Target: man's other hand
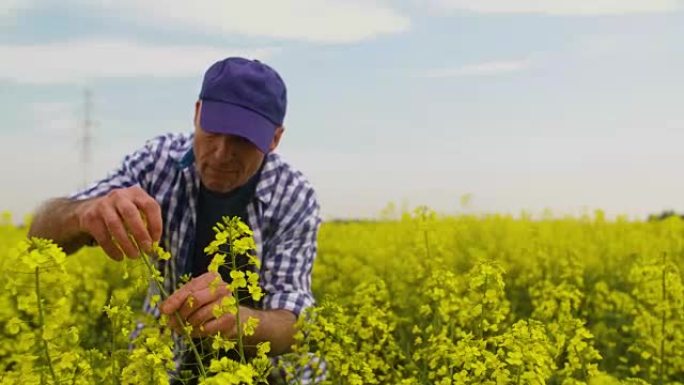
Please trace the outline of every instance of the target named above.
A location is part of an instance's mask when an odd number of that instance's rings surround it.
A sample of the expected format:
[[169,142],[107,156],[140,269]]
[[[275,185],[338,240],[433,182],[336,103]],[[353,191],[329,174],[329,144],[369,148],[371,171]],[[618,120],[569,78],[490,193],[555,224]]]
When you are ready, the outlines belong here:
[[113,259],[119,261],[123,259],[124,255],[130,258],[139,258],[139,251],[136,244],[145,252],[151,252],[152,243],[160,241],[162,230],[161,210],[158,203],[139,186],[131,187],[113,190],[106,195],[92,200],[83,205],[78,212],[80,230],[91,235],[107,254]]

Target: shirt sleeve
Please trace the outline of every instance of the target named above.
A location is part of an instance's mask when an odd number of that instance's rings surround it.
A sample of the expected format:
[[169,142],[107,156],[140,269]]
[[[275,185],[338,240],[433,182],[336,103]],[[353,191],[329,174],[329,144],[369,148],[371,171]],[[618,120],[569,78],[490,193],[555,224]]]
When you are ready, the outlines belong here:
[[139,185],[144,188],[150,185],[151,173],[154,167],[154,159],[157,157],[160,150],[163,137],[157,137],[146,142],[144,146],[130,154],[126,155],[119,167],[112,171],[104,178],[79,191],[77,191],[68,196],[69,199],[80,200],[102,196],[115,189],[130,187],[135,185]]
[[282,202],[285,212],[278,220],[277,229],[273,238],[265,243],[262,272],[264,289],[266,293],[263,304],[265,309],[283,309],[291,311],[298,317],[304,309],[315,304],[311,288],[311,281],[312,267],[317,251],[317,236],[321,221],[319,214],[319,207],[313,190],[309,187],[307,191],[298,190]]

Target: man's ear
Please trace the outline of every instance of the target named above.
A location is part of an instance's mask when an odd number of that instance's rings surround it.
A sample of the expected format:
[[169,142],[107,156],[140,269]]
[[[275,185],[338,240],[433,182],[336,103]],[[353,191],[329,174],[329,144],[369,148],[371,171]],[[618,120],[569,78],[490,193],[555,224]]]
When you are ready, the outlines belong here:
[[200,100],[197,100],[195,104],[194,124],[197,128],[199,125],[199,116],[200,112],[201,102]]
[[269,152],[271,152],[275,150],[279,144],[281,138],[284,131],[284,126],[280,126],[276,128],[272,141],[269,148]]

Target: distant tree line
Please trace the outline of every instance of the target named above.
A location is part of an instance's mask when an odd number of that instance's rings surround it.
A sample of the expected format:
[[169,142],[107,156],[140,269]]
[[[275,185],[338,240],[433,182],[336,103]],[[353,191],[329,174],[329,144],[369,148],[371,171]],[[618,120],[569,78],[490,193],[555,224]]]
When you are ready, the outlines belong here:
[[684,219],[684,214],[680,214],[676,212],[673,210],[665,210],[658,214],[653,214],[649,215],[648,220],[651,221],[661,221],[666,219],[672,217],[676,216],[682,219]]

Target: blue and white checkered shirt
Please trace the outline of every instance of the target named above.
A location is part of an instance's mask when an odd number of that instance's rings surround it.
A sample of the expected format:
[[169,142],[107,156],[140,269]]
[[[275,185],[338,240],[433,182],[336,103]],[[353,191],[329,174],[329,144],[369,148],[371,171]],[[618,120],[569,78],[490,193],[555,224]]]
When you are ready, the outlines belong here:
[[[317,250],[317,235],[320,224],[319,207],[313,188],[301,173],[293,168],[275,153],[268,153],[256,187],[255,195],[247,207],[247,223],[253,231],[257,255],[261,261],[260,281],[265,294],[263,301],[264,309],[286,309],[298,316],[305,308],[315,304],[311,289],[312,266]],[[165,277],[165,289],[172,293],[177,286],[187,259],[192,258],[199,187],[199,177],[195,164],[192,150],[194,134],[165,134],[147,141],[144,147],[126,156],[120,166],[106,177],[83,190],[72,194],[69,198],[78,200],[102,196],[114,189],[138,185],[159,203],[162,212],[163,232],[161,245],[171,252],[172,258],[168,261],[159,261],[158,267]],[[144,310],[158,318],[158,309],[150,305],[150,297],[158,292],[151,285],[144,303]],[[175,351],[177,364],[185,347],[183,341],[177,336]]]

